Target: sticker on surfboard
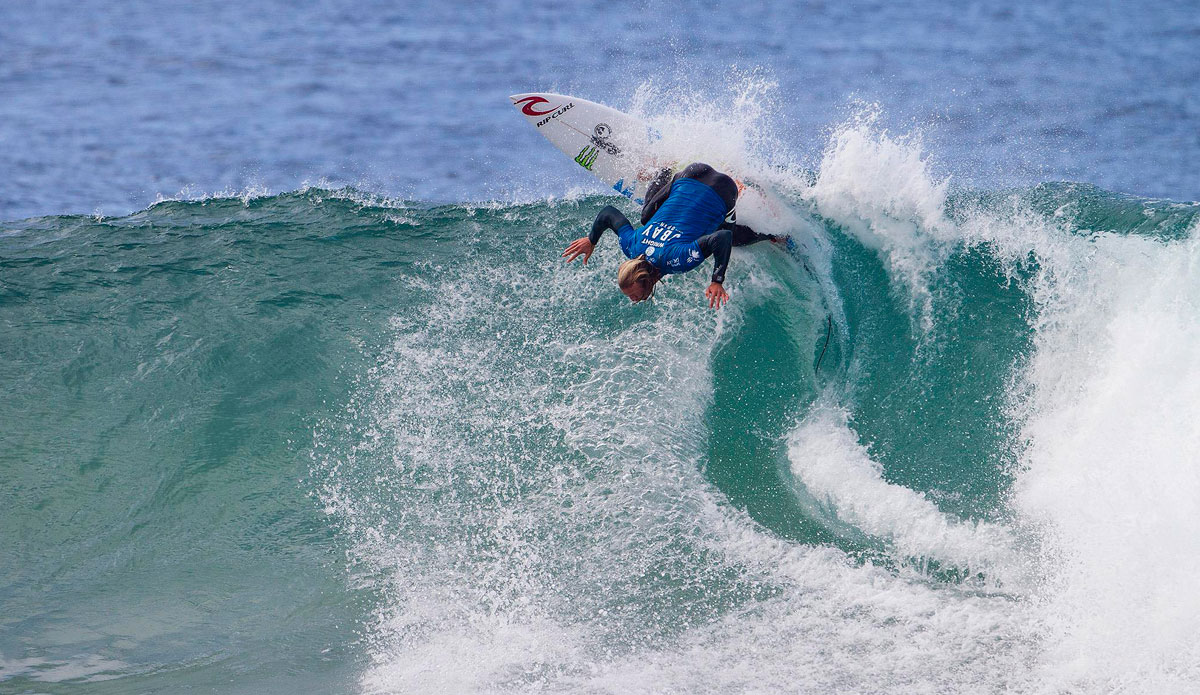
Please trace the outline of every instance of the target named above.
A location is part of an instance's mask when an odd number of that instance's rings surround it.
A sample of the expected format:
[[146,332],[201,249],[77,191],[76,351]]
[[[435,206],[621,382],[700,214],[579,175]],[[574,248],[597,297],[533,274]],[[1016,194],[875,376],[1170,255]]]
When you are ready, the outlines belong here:
[[619,194],[641,205],[653,168],[652,146],[661,137],[654,129],[639,119],[606,106],[580,98],[551,93],[527,93],[510,96],[510,100],[531,125],[557,148],[573,160],[579,166],[610,186]]

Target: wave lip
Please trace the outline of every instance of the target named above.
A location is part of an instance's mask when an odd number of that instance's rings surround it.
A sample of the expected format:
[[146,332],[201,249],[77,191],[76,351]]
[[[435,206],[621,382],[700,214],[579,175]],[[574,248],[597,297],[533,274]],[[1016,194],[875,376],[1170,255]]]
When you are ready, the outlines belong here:
[[[947,297],[931,290],[946,263],[965,249],[994,263],[1028,300],[1029,347],[1014,362],[1003,423],[1010,428],[1014,483],[1005,503],[1021,530],[945,520],[917,493],[887,484],[840,414],[810,413],[791,438],[792,469],[803,483],[861,532],[886,537],[899,554],[925,552],[1015,573],[1044,645],[1036,671],[1049,688],[1151,692],[1192,692],[1200,678],[1200,602],[1194,599],[1195,576],[1200,576],[1200,420],[1195,417],[1200,395],[1200,246],[1197,204],[1138,199],[1075,184],[1045,184],[1032,189],[984,193],[950,190],[931,176],[914,143],[903,143],[861,122],[839,131],[809,197],[836,233],[844,233],[884,262],[891,287],[904,293],[922,317],[931,349],[938,347],[939,321],[958,321],[971,306],[960,299],[954,312],[937,311]],[[1037,582],[1023,582],[1025,564],[1036,566]],[[1024,529],[1036,529],[1037,538],[1025,545]],[[904,512],[889,516],[880,505]]]

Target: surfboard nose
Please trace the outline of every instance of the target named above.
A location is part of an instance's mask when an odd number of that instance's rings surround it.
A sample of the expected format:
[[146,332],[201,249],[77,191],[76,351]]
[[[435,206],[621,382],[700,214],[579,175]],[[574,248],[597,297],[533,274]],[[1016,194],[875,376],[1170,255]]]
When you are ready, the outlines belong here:
[[521,93],[510,95],[509,100],[516,106],[520,106],[532,100],[548,99],[546,94],[533,92],[535,93]]
[[560,100],[553,98],[553,95],[530,93],[532,94],[516,95],[510,97],[514,106],[520,109],[523,114],[529,118],[538,119],[554,112],[562,106]]

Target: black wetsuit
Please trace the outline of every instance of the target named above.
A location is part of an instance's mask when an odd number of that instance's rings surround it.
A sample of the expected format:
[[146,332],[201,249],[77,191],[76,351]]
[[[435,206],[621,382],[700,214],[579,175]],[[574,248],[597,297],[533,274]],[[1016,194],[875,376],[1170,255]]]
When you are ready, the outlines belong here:
[[660,169],[648,188],[641,214],[642,227],[635,230],[625,216],[612,206],[605,206],[597,216],[589,236],[594,245],[608,228],[618,233],[622,250],[631,258],[642,254],[664,273],[686,272],[710,256],[714,258],[713,282],[723,283],[728,265],[731,248],[777,238],[771,235],[761,234],[735,222],[735,207],[738,195],[737,185],[731,178],[702,163],[693,163],[672,177],[669,169]]

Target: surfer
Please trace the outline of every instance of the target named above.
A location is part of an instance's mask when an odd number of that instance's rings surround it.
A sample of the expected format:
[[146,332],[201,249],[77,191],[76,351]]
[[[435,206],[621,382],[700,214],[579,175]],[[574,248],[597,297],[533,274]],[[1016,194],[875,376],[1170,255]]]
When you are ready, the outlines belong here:
[[714,269],[705,295],[711,308],[719,308],[730,299],[723,285],[732,247],[751,244],[765,240],[781,243],[786,242],[786,237],[758,233],[747,226],[735,223],[735,206],[739,192],[738,185],[732,178],[703,163],[693,163],[672,177],[670,168],[659,169],[648,188],[641,214],[641,227],[635,229],[626,217],[613,206],[606,206],[599,212],[589,234],[572,242],[562,255],[568,263],[581,256],[585,265],[605,230],[610,229],[617,233],[621,250],[630,259],[621,265],[618,272],[618,286],[632,302],[640,302],[652,296],[656,284],[663,276],[692,270],[710,256],[714,257]]

